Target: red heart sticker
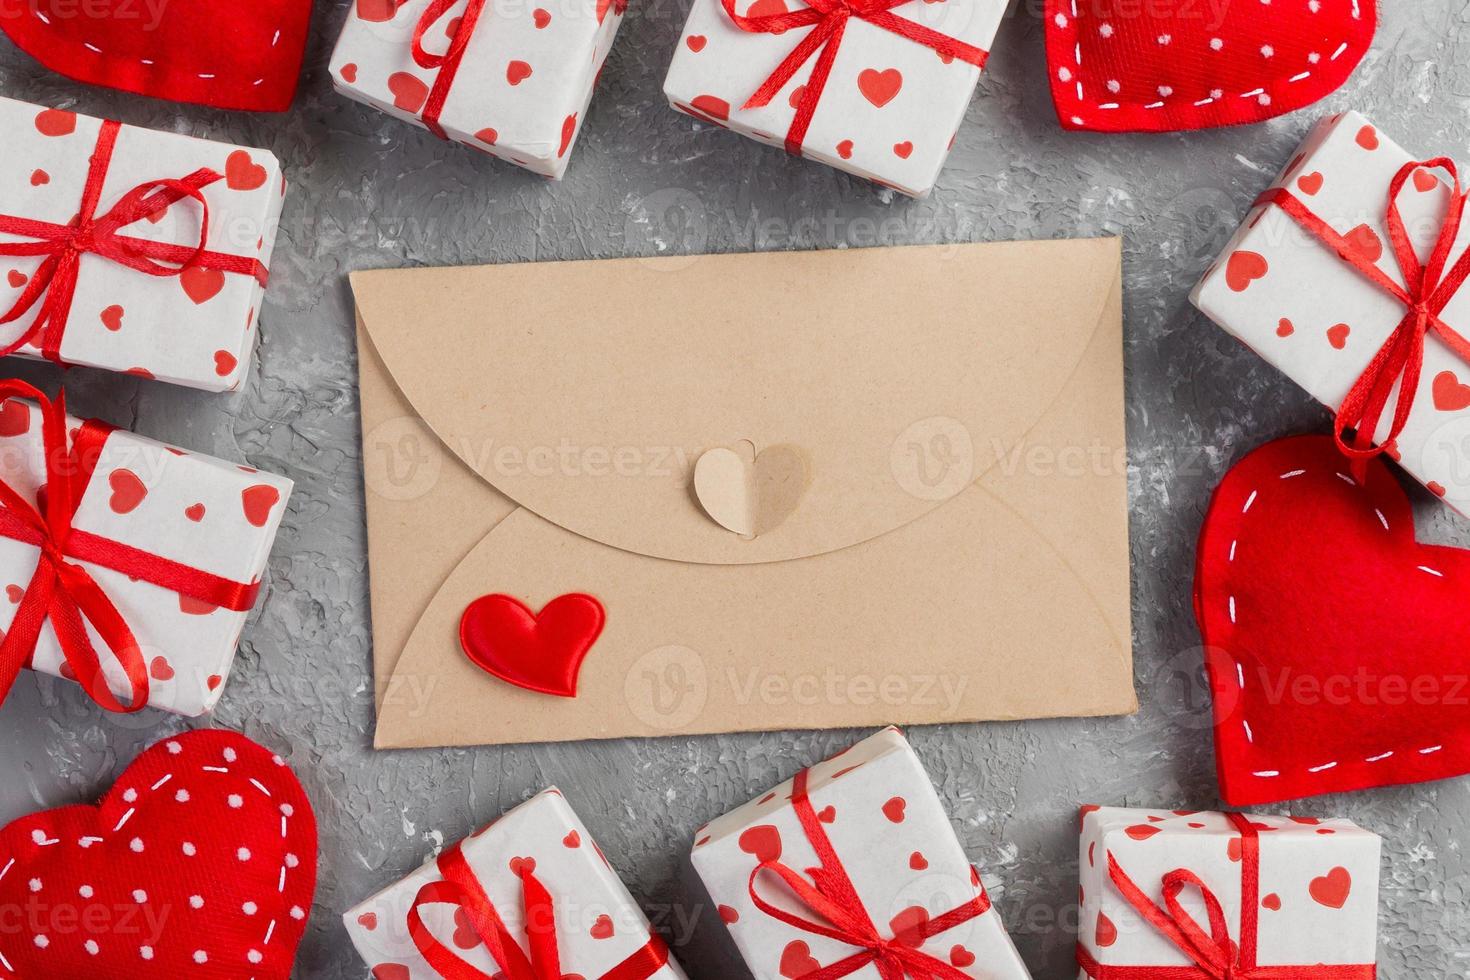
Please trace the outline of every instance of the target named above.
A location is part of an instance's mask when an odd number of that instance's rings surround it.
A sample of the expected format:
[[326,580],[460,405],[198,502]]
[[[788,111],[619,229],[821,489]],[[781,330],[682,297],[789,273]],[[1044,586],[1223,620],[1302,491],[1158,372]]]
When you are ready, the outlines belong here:
[[1226,5],[1210,17],[1179,3],[1147,5],[1129,15],[1114,5],[1082,5],[1070,0],[1047,0],[1045,22],[1049,75],[1056,112],[1064,128],[1109,132],[1190,130],[1258,122],[1308,106],[1340,88],[1368,51],[1377,29],[1377,5],[1356,0],[1320,0],[1274,5],[1265,13],[1261,4]]
[[0,877],[0,907],[46,911],[0,941],[7,962],[16,975],[30,977],[154,977],[223,976],[287,980],[311,908],[316,879],[317,830],[312,808],[301,786],[281,759],[237,733],[216,729],[187,732],[151,747],[126,769],[100,804],[70,806],[21,818],[0,831],[0,854],[8,855],[8,873]]
[[1219,778],[1226,802],[1239,806],[1450,777],[1470,773],[1470,724],[1462,705],[1465,652],[1464,593],[1470,582],[1470,552],[1417,543],[1411,502],[1384,462],[1375,459],[1360,484],[1330,437],[1310,436],[1275,441],[1250,454],[1224,477],[1206,518],[1198,549],[1195,600],[1212,691]]
[[291,107],[304,54],[312,6],[309,0],[261,0],[249,4],[173,3],[153,7],[113,4],[83,15],[67,0],[34,0],[6,12],[0,26],[16,45],[50,69],[75,80],[163,99],[245,111],[280,112]]
[[537,614],[517,598],[502,594],[485,595],[470,604],[461,618],[460,643],[468,659],[488,673],[520,688],[561,697],[576,697],[580,666],[603,629],[606,613],[600,602],[590,595],[575,593],[556,597]]

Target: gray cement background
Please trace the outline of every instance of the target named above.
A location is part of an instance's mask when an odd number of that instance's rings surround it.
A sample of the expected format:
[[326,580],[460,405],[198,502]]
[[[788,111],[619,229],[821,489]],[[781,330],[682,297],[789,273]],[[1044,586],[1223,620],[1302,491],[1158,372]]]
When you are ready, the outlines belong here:
[[[319,2],[302,92],[288,116],[256,117],[180,107],[77,85],[48,73],[0,41],[0,92],[139,124],[274,148],[293,180],[263,319],[259,366],[246,392],[222,397],[78,369],[66,377],[75,408],[169,441],[293,476],[298,486],[272,559],[269,581],[215,724],[239,728],[289,757],[315,801],[323,830],[321,884],[296,976],[316,980],[365,977],[338,921],[339,912],[416,866],[436,845],[455,839],[552,781],[564,788],[634,891],[667,926],[694,978],[747,977],[686,860],[695,827],[862,734],[850,731],[393,753],[372,752],[367,587],[351,304],[344,274],[354,268],[1113,234],[1125,236],[1131,504],[1137,678],[1144,710],[1135,718],[914,729],[911,735],[1038,980],[1073,977],[1071,924],[1076,888],[1075,808],[1079,802],[1204,807],[1218,802],[1189,594],[1194,540],[1210,491],[1232,459],[1274,436],[1326,429],[1327,412],[1187,306],[1186,294],[1227,233],[1319,113],[1312,110],[1251,129],[1149,137],[1064,135],[1051,115],[1038,14],[1023,7],[1008,17],[938,193],[918,204],[673,114],[660,99],[661,79],[683,22],[679,0],[634,0],[565,182],[557,186],[451,145],[333,95],[324,67],[347,4]],[[1296,812],[1346,815],[1387,836],[1381,922],[1381,974],[1389,980],[1470,976],[1470,863],[1461,845],[1470,779],[1309,801]],[[1387,3],[1380,37],[1365,64],[1327,108],[1359,107],[1413,149],[1470,158],[1470,11],[1466,0]],[[0,820],[94,797],[143,746],[181,727],[169,717],[107,718],[70,686],[26,676],[0,714]],[[1422,538],[1470,546],[1470,526],[1418,495]],[[7,362],[3,372],[53,384],[53,367]]]

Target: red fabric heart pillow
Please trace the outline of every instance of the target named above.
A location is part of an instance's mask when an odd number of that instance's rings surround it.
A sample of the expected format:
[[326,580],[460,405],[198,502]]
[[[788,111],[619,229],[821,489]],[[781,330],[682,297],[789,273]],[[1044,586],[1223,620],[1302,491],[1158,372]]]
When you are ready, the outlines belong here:
[[1385,463],[1374,460],[1360,485],[1330,437],[1307,436],[1275,441],[1250,454],[1225,476],[1208,512],[1199,544],[1195,598],[1214,703],[1217,762],[1222,795],[1231,806],[1249,806],[1321,794],[1450,777],[1470,773],[1470,627],[1464,618],[1470,587],[1470,551],[1418,544],[1410,502]]
[[0,832],[0,910],[19,910],[19,917],[0,927],[0,980],[91,978],[98,980],[287,980],[310,911],[316,880],[317,825],[306,794],[282,760],[243,736],[223,730],[202,730],[167,739],[140,755],[97,806],[72,806],[20,818]]
[[1257,122],[1310,105],[1341,87],[1370,47],[1377,25],[1376,0],[1264,0],[1223,4],[1209,0],[1157,0],[1144,4],[1106,0],[1046,0],[1046,26],[1049,78],[1058,115],[1065,128],[1111,132],[1189,130]]
[[167,0],[104,0],[99,4],[62,0],[28,0],[0,9],[0,26],[14,43],[50,69],[76,80],[170,100],[238,110],[283,111],[290,107],[297,85],[311,16],[311,0],[253,0],[249,3],[171,2]]

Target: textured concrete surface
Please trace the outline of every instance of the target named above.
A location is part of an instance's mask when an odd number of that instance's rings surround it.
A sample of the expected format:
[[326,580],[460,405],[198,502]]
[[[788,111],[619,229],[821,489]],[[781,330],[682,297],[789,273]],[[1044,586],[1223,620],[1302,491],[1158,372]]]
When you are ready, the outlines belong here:
[[[1145,707],[1136,718],[917,729],[911,734],[1038,979],[1070,978],[1076,872],[1075,807],[1079,802],[1201,807],[1217,803],[1189,592],[1194,538],[1210,491],[1232,458],[1277,435],[1323,430],[1328,415],[1295,387],[1190,310],[1185,295],[1249,201],[1291,153],[1315,111],[1241,131],[1131,138],[1064,135],[1050,115],[1038,14],[1024,8],[1009,17],[937,195],[917,204],[692,122],[664,108],[659,85],[683,17],[675,0],[635,0],[565,183],[555,186],[399,124],[333,95],[323,69],[346,5],[320,2],[302,95],[287,117],[251,117],[173,106],[83,87],[50,75],[7,46],[0,50],[0,89],[11,95],[148,125],[273,147],[294,179],[263,322],[259,369],[244,393],[221,397],[80,370],[67,377],[76,408],[164,439],[291,475],[299,484],[271,563],[270,580],[215,724],[236,727],[289,756],[320,809],[324,875],[296,976],[318,980],[365,977],[337,919],[343,909],[415,866],[430,852],[551,782],[562,785],[640,898],[668,928],[695,978],[746,977],[684,856],[695,827],[860,734],[835,732],[377,754],[371,750],[370,645],[351,307],[344,273],[366,267],[1113,234],[1126,236],[1128,387],[1138,683]],[[1382,975],[1392,980],[1470,976],[1470,866],[1460,844],[1470,780],[1309,801],[1296,812],[1345,814],[1388,836],[1382,920]],[[1382,34],[1364,66],[1330,106],[1361,108],[1411,147],[1470,158],[1470,5],[1463,0],[1387,4]],[[93,797],[142,746],[180,727],[168,717],[105,718],[71,686],[26,677],[0,713],[0,819]],[[1470,527],[1420,497],[1422,537],[1470,546]],[[7,364],[5,372],[54,383],[51,367]]]

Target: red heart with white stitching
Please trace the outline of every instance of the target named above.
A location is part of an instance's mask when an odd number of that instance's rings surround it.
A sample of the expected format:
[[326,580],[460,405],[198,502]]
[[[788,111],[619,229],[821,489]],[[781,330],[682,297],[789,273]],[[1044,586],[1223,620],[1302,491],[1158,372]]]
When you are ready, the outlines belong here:
[[27,910],[22,928],[0,932],[0,977],[148,977],[152,980],[287,980],[316,890],[317,832],[313,810],[301,786],[283,760],[238,733],[200,729],[158,743],[137,758],[98,805],[69,806],[20,818],[0,832],[0,908]]
[[52,70],[80,81],[174,101],[203,104],[226,109],[276,112],[288,109],[294,97],[308,33],[311,0],[259,0],[246,4],[214,3],[115,3],[102,6],[103,14],[80,15],[72,0],[30,0],[9,6],[0,18],[0,26],[15,44]]
[[1372,44],[1378,18],[1375,0],[1279,0],[1273,3],[1228,4],[1222,7],[1185,0],[1165,0],[1142,7],[1066,0],[1047,0],[1045,24],[1050,82],[1058,116],[1065,128],[1109,132],[1190,130],[1257,122],[1305,107],[1332,93],[1345,82]]
[[1417,543],[1411,502],[1384,462],[1372,461],[1361,485],[1330,437],[1310,436],[1279,440],[1254,451],[1228,473],[1214,497],[1199,543],[1195,597],[1214,703],[1217,764],[1223,797],[1233,806],[1248,806],[1321,794],[1450,777],[1470,773],[1470,720],[1467,716],[1465,594],[1470,582],[1470,551]]

